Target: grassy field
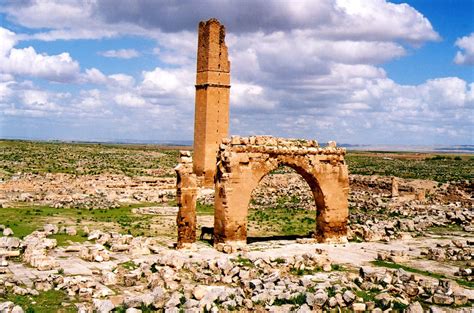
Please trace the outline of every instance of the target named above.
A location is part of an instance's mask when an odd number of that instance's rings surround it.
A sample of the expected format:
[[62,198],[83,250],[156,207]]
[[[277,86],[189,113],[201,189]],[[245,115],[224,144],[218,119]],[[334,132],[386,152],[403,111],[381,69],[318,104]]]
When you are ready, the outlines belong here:
[[413,153],[402,152],[398,153],[389,152],[385,153],[377,152],[349,152],[346,157],[349,168],[351,174],[394,176],[403,178],[428,179],[441,182],[465,180],[474,180],[474,156],[464,155],[441,155]]
[[2,140],[0,144],[0,178],[7,178],[18,172],[37,173],[67,173],[76,175],[109,173],[114,174],[124,174],[130,176],[150,174],[150,170],[154,170],[153,175],[165,176],[174,175],[173,167],[175,166],[178,156],[178,149],[167,149],[154,145],[126,145],[92,144],[77,144]]
[[[170,176],[174,175],[173,167],[176,165],[179,147],[165,147],[154,145],[81,144],[0,140],[0,178],[6,179],[19,172],[30,173],[68,173],[78,175],[111,173],[132,176],[141,175]],[[363,152],[349,151],[346,158],[351,174],[396,176],[406,178],[433,179],[441,182],[457,180],[474,180],[474,157],[467,155],[438,155],[426,153]],[[185,150],[190,147],[180,147]]]
[[50,291],[40,292],[38,296],[20,295],[14,295],[10,293],[6,295],[0,295],[0,302],[11,301],[20,306],[24,309],[26,313],[38,313],[73,312],[77,312],[77,308],[69,300],[69,298],[64,291],[60,290],[48,290]]
[[98,228],[104,231],[108,230],[136,236],[141,235],[161,235],[169,233],[169,229],[163,229],[159,231],[159,227],[154,227],[173,219],[176,217],[164,217],[149,215],[139,215],[132,212],[133,208],[152,205],[149,203],[145,203],[138,205],[126,205],[118,208],[102,209],[84,209],[66,208],[60,209],[44,206],[21,206],[0,209],[0,219],[3,225],[11,228],[16,236],[21,238],[40,228],[45,224],[50,223],[57,224],[58,227],[65,226],[74,226],[79,227],[77,236],[71,236],[63,234],[58,234],[51,237],[57,239],[59,245],[67,245],[67,241],[80,242],[85,241],[80,227],[87,226],[93,228]]
[[[314,231],[316,223],[316,212],[302,209],[295,209],[287,208],[282,205],[278,205],[274,207],[267,208],[263,210],[259,209],[249,209],[248,220],[248,237],[275,236],[307,236],[309,232]],[[198,202],[197,205],[197,214],[213,216],[214,214],[214,207],[210,205],[204,205]]]

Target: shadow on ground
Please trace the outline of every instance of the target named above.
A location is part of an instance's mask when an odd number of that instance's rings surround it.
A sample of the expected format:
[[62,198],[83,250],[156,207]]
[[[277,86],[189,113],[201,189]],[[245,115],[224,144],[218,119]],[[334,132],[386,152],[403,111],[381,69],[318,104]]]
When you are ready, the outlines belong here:
[[258,237],[248,237],[247,240],[247,244],[258,242],[274,241],[281,240],[294,240],[304,238],[311,238],[311,236],[305,235],[274,235],[276,236]]

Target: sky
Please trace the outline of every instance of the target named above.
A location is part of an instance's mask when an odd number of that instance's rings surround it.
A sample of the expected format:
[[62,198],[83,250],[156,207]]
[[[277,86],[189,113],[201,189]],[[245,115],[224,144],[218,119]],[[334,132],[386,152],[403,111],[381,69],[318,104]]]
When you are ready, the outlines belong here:
[[231,62],[230,135],[268,135],[352,144],[400,144],[423,145],[474,144],[474,0],[425,0],[401,1],[371,0],[279,0],[213,0],[191,1],[149,0],[38,0],[0,1],[0,138],[7,138],[109,141],[113,140],[154,141],[192,140],[194,125],[194,93],[198,22],[215,16],[226,26],[226,38]]

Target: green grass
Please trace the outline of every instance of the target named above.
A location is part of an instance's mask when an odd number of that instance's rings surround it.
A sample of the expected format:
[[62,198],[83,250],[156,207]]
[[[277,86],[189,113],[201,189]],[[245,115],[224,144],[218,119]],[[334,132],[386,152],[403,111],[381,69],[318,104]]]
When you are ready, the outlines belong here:
[[297,235],[304,236],[315,229],[316,222],[315,220],[317,212],[303,209],[297,209],[281,207],[272,207],[274,208],[260,209],[250,209],[248,216],[248,223],[262,229],[266,234],[279,235]]
[[[148,175],[167,177],[176,175],[173,169],[177,163],[178,150],[155,145],[142,145],[81,143],[41,142],[14,140],[0,140],[0,178],[8,178],[18,172],[29,173],[67,173],[76,175],[109,173],[114,174],[124,174],[129,176]],[[474,176],[474,158],[456,155],[428,155],[424,158],[412,159],[394,157],[390,159],[384,158],[384,154],[378,151],[379,155],[367,155],[367,152],[349,151],[346,156],[349,172],[353,174],[395,176],[405,178],[433,179],[442,182],[457,180],[472,180]],[[284,168],[279,168],[273,173],[284,173],[288,171]],[[290,200],[297,203],[299,199],[295,198]],[[391,155],[403,154],[390,152]]]
[[[70,226],[72,222],[101,223],[108,223],[126,233],[130,233],[134,235],[141,235],[147,228],[143,226],[147,226],[153,217],[152,215],[137,215],[132,213],[132,209],[137,207],[152,205],[148,203],[142,203],[137,205],[125,205],[118,208],[102,209],[86,209],[64,208],[59,209],[46,206],[20,206],[9,208],[0,208],[0,221],[8,227],[12,228],[14,235],[21,238],[40,228],[45,224],[50,223],[55,223],[60,227],[64,225]],[[67,244],[67,239],[76,242],[82,242],[86,239],[82,235],[81,231],[78,227],[78,234],[74,236],[70,236],[63,234],[57,234],[50,237],[56,238],[59,245]]]
[[214,213],[214,206],[201,203],[202,202],[197,201],[196,206],[196,211],[198,215],[213,215]]
[[304,293],[299,293],[299,294],[289,299],[275,299],[273,305],[280,306],[286,304],[290,304],[298,306],[300,306],[306,303],[306,294]]
[[134,270],[139,267],[138,266],[135,262],[134,262],[130,260],[130,261],[125,262],[120,264],[119,265],[128,270]]
[[242,266],[250,267],[251,268],[255,267],[254,263],[247,258],[245,258],[239,255],[237,258],[233,259],[232,260],[232,261],[241,265]]
[[174,176],[173,168],[177,161],[178,155],[178,150],[167,149],[154,145],[133,145],[69,143],[24,141],[15,140],[0,140],[0,177],[8,177],[18,172],[41,173],[67,173],[77,175],[111,173],[132,176],[149,174],[149,170],[155,170],[153,175],[164,176]]
[[62,233],[60,233],[48,236],[48,238],[55,239],[56,239],[57,243],[57,246],[68,246],[70,245],[69,241],[79,243],[86,242],[87,238],[82,230],[78,230],[76,235],[70,235]]
[[291,268],[289,272],[294,275],[297,276],[312,275],[318,272],[322,272],[322,268],[316,267],[318,268],[310,269],[309,268],[301,269]]
[[400,269],[400,268],[408,272],[410,272],[438,279],[451,279],[455,281],[460,285],[467,287],[474,288],[474,282],[470,282],[462,279],[454,279],[450,278],[443,274],[437,273],[410,267],[408,266],[396,263],[378,260],[374,260],[376,261],[371,261],[372,264],[376,266],[389,268],[396,269]]
[[463,227],[461,225],[455,224],[447,224],[449,225],[441,226],[433,226],[428,228],[427,231],[428,232],[439,235],[446,235],[450,236],[454,233],[452,232],[458,232],[463,231]]
[[[61,290],[49,290],[51,291],[41,292],[38,296],[18,295],[8,294],[4,296],[0,296],[0,302],[11,301],[23,308],[25,312],[45,313],[64,312],[76,312],[77,310],[68,298],[65,292]],[[70,303],[69,305],[64,305],[65,302]]]
[[412,159],[396,158],[386,159],[381,156],[373,156],[363,155],[359,152],[351,151],[346,156],[346,160],[351,174],[395,176],[403,178],[424,179],[435,180],[441,182],[465,180],[470,180],[474,179],[474,158],[451,157],[447,156],[429,157],[422,159]]

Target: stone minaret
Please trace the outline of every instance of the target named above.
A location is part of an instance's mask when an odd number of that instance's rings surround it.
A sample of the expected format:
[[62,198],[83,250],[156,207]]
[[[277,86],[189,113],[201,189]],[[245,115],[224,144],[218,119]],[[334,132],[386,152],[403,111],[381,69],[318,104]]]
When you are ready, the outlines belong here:
[[230,70],[230,63],[228,59],[228,53],[225,41],[225,27],[216,19],[211,19],[207,21],[199,23],[199,29],[197,62],[195,109],[194,148],[194,161],[193,169],[195,174],[202,179],[202,186],[212,186],[214,182],[214,178],[216,166],[216,157],[218,149],[222,139],[228,136],[229,120]]

